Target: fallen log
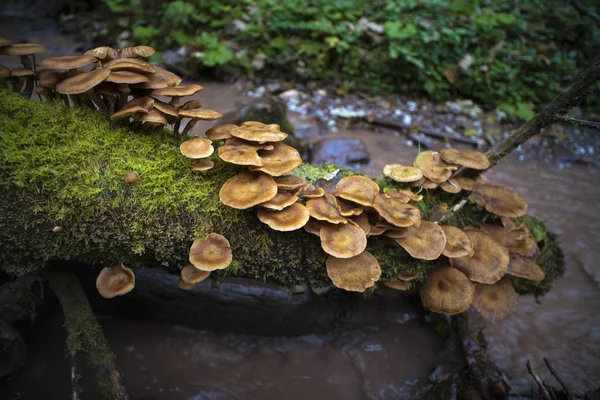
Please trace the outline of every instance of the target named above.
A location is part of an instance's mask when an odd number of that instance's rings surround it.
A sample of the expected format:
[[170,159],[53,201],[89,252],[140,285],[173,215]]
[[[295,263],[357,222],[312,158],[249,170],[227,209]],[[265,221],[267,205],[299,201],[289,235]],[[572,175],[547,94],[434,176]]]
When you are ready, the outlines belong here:
[[[150,134],[132,131],[123,126],[114,126],[98,113],[82,108],[70,109],[57,103],[40,103],[23,99],[18,96],[0,92],[0,189],[3,194],[0,200],[0,270],[13,275],[23,275],[41,271],[49,260],[71,260],[93,265],[109,266],[122,263],[130,267],[162,266],[174,273],[187,263],[190,244],[214,231],[228,238],[233,252],[233,261],[227,269],[212,273],[213,279],[231,276],[255,279],[289,288],[295,285],[321,287],[330,285],[325,268],[326,253],[322,251],[319,239],[301,229],[290,232],[274,231],[259,221],[254,210],[238,210],[223,205],[219,199],[219,191],[224,182],[246,168],[224,163],[214,154],[215,167],[206,174],[191,171],[191,161],[180,155],[179,146],[183,139],[167,131]],[[413,259],[391,239],[383,237],[369,237],[367,248],[377,259],[382,269],[381,282],[395,279],[398,273],[417,273],[421,280],[434,262]],[[546,280],[523,289],[522,293],[545,293],[552,281],[562,274],[562,260],[554,260],[550,256],[546,258]],[[317,167],[303,165],[294,173],[313,183],[339,169],[332,165]],[[461,211],[457,224],[463,226],[487,214],[470,202]],[[423,210],[447,199],[436,191],[417,205]],[[126,183],[123,177],[126,171],[135,171],[139,178],[135,183]],[[542,249],[551,253],[558,246],[553,236]],[[540,223],[536,240],[546,240],[546,229]],[[379,178],[381,189],[394,188],[393,182]]]

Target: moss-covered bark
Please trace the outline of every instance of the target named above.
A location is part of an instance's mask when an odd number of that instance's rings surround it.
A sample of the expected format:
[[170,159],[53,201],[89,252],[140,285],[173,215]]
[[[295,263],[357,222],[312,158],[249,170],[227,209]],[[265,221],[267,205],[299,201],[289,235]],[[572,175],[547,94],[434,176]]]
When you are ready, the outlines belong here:
[[[40,270],[49,259],[73,260],[108,266],[121,262],[131,267],[161,265],[175,271],[186,263],[191,242],[211,232],[223,233],[230,241],[234,257],[232,265],[220,273],[257,279],[288,287],[298,284],[322,286],[329,283],[324,266],[326,256],[317,237],[302,230],[287,232],[274,231],[258,221],[255,210],[235,210],[219,203],[218,191],[224,182],[243,168],[223,163],[214,154],[215,167],[205,175],[190,171],[191,162],[179,154],[181,138],[165,132],[151,134],[130,131],[124,127],[113,126],[101,115],[85,109],[70,109],[58,104],[43,104],[0,92],[0,255],[0,269],[10,274],[21,275]],[[382,280],[391,279],[398,272],[418,272],[422,275],[432,263],[410,258],[395,242],[379,237],[370,237],[368,249],[379,259],[383,271]],[[331,173],[335,166],[314,167],[304,164],[296,173],[312,181]],[[462,210],[461,223],[467,223],[482,210],[471,204]],[[135,184],[124,183],[123,174],[131,170],[140,176]],[[437,199],[427,195],[420,207],[425,212]],[[548,282],[559,276],[558,272],[548,274]],[[62,226],[62,232],[52,232],[54,226]]]

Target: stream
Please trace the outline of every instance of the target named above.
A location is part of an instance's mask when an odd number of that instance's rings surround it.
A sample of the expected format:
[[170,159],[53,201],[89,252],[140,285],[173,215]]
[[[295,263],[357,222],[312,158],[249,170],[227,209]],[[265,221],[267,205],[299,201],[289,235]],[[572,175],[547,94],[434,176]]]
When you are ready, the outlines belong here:
[[[204,400],[340,398],[349,399],[387,399],[410,398],[413,388],[426,380],[438,361],[441,339],[413,316],[416,311],[406,304],[406,318],[393,325],[287,338],[254,336],[195,330],[159,321],[134,321],[113,316],[102,318],[100,322],[136,399]],[[524,364],[530,358],[543,380],[558,385],[543,366],[542,357],[548,357],[571,391],[579,393],[600,385],[600,213],[600,170],[592,166],[576,165],[565,168],[537,159],[522,161],[516,155],[506,159],[486,175],[491,182],[505,185],[518,192],[529,202],[529,213],[547,222],[558,235],[566,257],[566,274],[547,295],[537,300],[531,296],[521,298],[518,312],[503,322],[488,322],[484,334],[489,342],[489,356],[512,377],[514,386],[530,387],[533,382]],[[21,328],[29,346],[27,365],[11,377],[0,381],[0,399],[67,399],[70,391],[69,368],[64,352],[65,336],[60,313],[54,308],[41,314],[32,325],[26,323]],[[372,158],[362,171],[371,175],[379,175],[386,164],[412,162],[418,151],[417,147],[406,145],[406,138],[390,130],[374,131],[363,127],[350,125],[328,134],[328,138],[360,138]],[[21,27],[13,11],[7,10],[0,15],[0,35],[15,41],[24,38],[46,44],[54,55],[74,53],[81,45],[68,36],[59,34],[55,28]],[[206,89],[195,96],[222,113],[234,111],[246,97],[240,85],[200,82]],[[291,114],[290,119],[296,124],[306,122],[301,115]],[[86,400],[100,398],[91,390],[82,397]],[[203,132],[210,124],[197,124],[194,132]],[[84,389],[88,378],[82,372]],[[9,64],[3,56],[0,63]]]

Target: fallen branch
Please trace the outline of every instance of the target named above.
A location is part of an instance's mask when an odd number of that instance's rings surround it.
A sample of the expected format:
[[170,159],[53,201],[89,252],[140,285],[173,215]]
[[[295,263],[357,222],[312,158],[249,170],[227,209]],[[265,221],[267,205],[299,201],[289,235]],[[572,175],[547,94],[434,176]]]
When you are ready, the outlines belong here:
[[554,122],[559,123],[565,123],[569,124],[574,125],[579,128],[593,129],[600,131],[600,122],[591,121],[578,119],[572,117],[568,115],[556,115],[553,119]]
[[[424,128],[419,128],[419,132],[424,134],[435,138],[452,140],[458,142],[469,144],[479,147],[483,144],[483,140],[469,138],[462,136],[458,134],[448,133],[436,130]],[[409,129],[411,125],[406,125],[393,120],[383,119],[372,119],[372,120],[365,118],[365,121],[370,124],[377,126],[399,130]]]
[[573,398],[570,393],[566,386],[558,374],[554,369],[548,359],[544,357],[543,359],[547,367],[550,372],[562,387],[567,400],[573,400]]
[[544,383],[535,370],[531,364],[531,360],[529,358],[526,363],[526,367],[527,367],[529,373],[534,379],[544,400],[553,400],[553,398],[548,391]]
[[[110,400],[130,400],[131,396],[125,382],[124,376],[115,364],[115,358],[92,311],[78,280],[72,273],[49,273],[50,285],[56,294],[62,307],[65,320],[65,325],[67,332],[67,346],[71,362],[78,352],[84,352],[87,362],[95,373],[98,385],[104,397]],[[72,362],[71,381],[76,385],[73,389],[73,393],[76,393],[77,382],[76,371]]]

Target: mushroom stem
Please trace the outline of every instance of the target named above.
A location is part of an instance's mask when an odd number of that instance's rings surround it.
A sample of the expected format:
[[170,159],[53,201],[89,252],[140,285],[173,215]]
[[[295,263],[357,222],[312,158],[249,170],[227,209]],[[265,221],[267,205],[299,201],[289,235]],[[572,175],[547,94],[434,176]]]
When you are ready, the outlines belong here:
[[71,106],[69,100],[69,96],[64,94],[60,94],[60,97],[66,106],[70,107]]
[[36,66],[36,61],[35,54],[32,54],[32,58],[33,62],[32,64],[32,68],[31,68],[36,75],[37,75]]
[[72,106],[72,107],[81,106],[81,103],[79,98],[78,95],[68,95],[68,96],[70,99]]
[[32,97],[34,86],[34,80],[30,77],[26,77],[25,80],[24,88],[21,94],[24,98],[28,99]]
[[198,121],[199,120],[191,119],[187,124],[182,133],[184,135],[190,134],[189,133]]
[[107,107],[105,103],[97,93],[92,89],[87,92],[86,92],[90,99],[102,112],[106,113],[107,111]]
[[104,95],[103,97],[107,105],[107,115],[109,115],[109,116],[115,113],[115,111],[116,97],[111,95]]
[[174,133],[178,134],[180,129],[181,121],[183,119],[179,118],[175,123],[173,129]]
[[[21,62],[24,68],[32,70],[33,69],[31,59],[30,61],[29,56],[25,55],[22,55],[20,56]],[[35,70],[34,71],[35,73]]]
[[180,96],[173,96],[170,103],[173,107],[177,108],[180,104]]
[[119,88],[120,92],[121,90],[121,94],[119,97],[118,109],[120,110],[127,102],[130,92],[128,85],[121,85]]

